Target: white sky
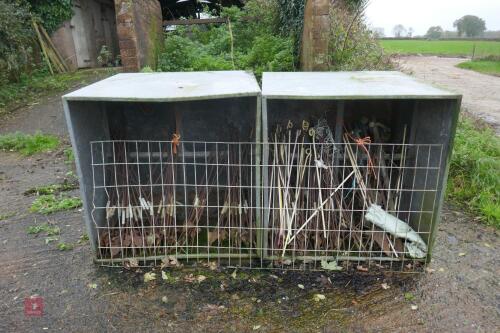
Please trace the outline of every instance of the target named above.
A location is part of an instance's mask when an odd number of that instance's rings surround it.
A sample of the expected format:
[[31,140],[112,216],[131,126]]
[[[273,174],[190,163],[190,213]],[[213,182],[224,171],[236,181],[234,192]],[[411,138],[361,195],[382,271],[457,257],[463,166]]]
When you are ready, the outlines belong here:
[[500,0],[395,0],[370,0],[366,13],[367,22],[372,28],[381,27],[385,29],[385,36],[392,36],[392,29],[397,24],[403,24],[406,28],[411,27],[415,30],[414,35],[421,35],[425,34],[430,26],[438,25],[442,26],[444,30],[455,30],[452,23],[457,19],[468,14],[478,16],[486,21],[487,30],[500,30]]

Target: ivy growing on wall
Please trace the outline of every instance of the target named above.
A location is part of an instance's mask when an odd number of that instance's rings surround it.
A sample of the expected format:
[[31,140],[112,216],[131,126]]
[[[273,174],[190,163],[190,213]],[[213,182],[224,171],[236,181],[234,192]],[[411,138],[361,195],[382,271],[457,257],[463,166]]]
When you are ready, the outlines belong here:
[[304,11],[306,0],[277,0],[278,8],[278,16],[279,30],[282,35],[289,36],[293,37],[294,48],[294,52],[297,60],[302,36],[304,19]]
[[65,21],[70,19],[73,15],[72,4],[72,0],[27,0],[31,7],[31,13],[37,17],[41,22],[45,29],[50,33],[54,32]]

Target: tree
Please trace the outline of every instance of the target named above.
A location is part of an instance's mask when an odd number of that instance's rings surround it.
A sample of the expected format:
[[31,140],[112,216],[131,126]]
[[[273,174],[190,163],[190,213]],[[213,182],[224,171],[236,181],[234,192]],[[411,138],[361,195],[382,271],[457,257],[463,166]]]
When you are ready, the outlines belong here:
[[401,24],[397,24],[399,25],[394,26],[393,31],[394,36],[397,38],[399,38],[406,34],[406,28]]
[[428,30],[425,36],[426,38],[431,39],[440,39],[442,36],[444,32],[442,27],[440,26],[431,26]]
[[485,21],[477,16],[470,15],[466,15],[459,19],[454,22],[454,27],[457,28],[458,34],[460,37],[464,34],[468,37],[476,37],[481,35],[486,29]]
[[414,31],[415,30],[411,27],[409,27],[407,32],[407,36],[410,38],[412,38]]

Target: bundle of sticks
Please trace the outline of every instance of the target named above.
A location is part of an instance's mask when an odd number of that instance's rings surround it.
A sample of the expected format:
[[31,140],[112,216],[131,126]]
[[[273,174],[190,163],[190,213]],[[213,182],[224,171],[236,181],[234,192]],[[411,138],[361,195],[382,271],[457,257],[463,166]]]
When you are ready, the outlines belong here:
[[[216,151],[195,152],[187,149],[187,144],[173,140],[171,149],[168,144],[161,144],[155,153],[151,153],[149,143],[147,150],[141,152],[140,146],[136,144],[129,146],[123,141],[111,142],[111,168],[106,169],[104,178],[106,203],[105,214],[105,225],[100,228],[99,241],[102,257],[146,257],[181,253],[208,252],[212,248],[231,247],[235,248],[250,247],[253,238],[251,234],[254,212],[250,209],[251,201],[249,168],[241,168],[241,165],[249,165],[251,150],[249,146],[228,145]],[[151,156],[156,154],[155,163],[151,163]]]
[[[370,137],[360,137],[361,131],[355,128],[345,129],[342,143],[334,143],[332,131],[325,119],[319,119],[313,127],[306,120],[296,126],[290,121],[285,128],[278,124],[270,138],[269,171],[269,213],[267,217],[270,230],[268,240],[272,257],[299,257],[317,259],[334,255],[345,255],[370,257],[382,255],[402,259],[408,251],[412,257],[425,257],[425,244],[413,230],[396,216],[399,211],[406,153],[405,145],[373,145]],[[381,140],[382,134],[372,126],[372,131],[378,132],[374,136]],[[413,246],[413,253],[406,247],[407,243]],[[393,148],[389,153],[383,149]],[[402,137],[404,143],[407,130]],[[394,154],[394,146],[399,150]]]

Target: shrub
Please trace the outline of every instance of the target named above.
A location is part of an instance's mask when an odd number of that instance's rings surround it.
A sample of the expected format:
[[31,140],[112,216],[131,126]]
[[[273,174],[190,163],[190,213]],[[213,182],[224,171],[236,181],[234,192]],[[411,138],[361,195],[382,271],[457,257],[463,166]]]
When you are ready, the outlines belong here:
[[491,129],[487,128],[478,130],[475,125],[471,120],[464,118],[459,121],[459,123],[456,134],[453,154],[450,166],[450,172],[447,191],[448,198],[475,213],[479,213],[487,223],[500,227],[500,175],[498,171],[500,168],[500,140]]
[[344,5],[333,5],[330,12],[330,16],[329,47],[327,61],[330,70],[386,70],[393,68],[390,58],[384,54],[383,50],[378,43],[372,32],[369,30],[364,21],[364,12],[367,1],[352,1]]
[[10,81],[18,81],[22,72],[26,69],[31,59],[33,39],[33,32],[31,28],[31,20],[29,10],[27,5],[20,2],[5,0],[0,0],[0,86],[5,84]]
[[247,2],[244,8],[232,7],[222,9],[221,16],[228,18],[231,24],[231,30],[228,24],[183,28],[179,28],[166,36],[164,48],[158,59],[158,71],[227,70],[234,69],[253,70],[258,76],[264,71],[289,71],[294,69],[293,41],[291,37],[283,37],[276,33],[276,12],[273,8],[274,0],[252,0]]

